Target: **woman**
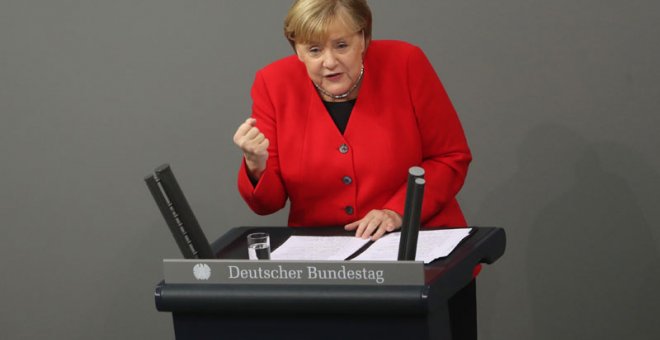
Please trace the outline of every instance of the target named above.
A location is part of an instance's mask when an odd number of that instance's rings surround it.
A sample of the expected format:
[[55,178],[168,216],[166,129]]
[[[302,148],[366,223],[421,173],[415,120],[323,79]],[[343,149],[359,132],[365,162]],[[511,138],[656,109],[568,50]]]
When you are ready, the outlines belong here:
[[252,90],[253,114],[237,130],[233,140],[245,154],[238,178],[239,192],[253,211],[262,215],[276,212],[290,200],[289,226],[317,226],[344,225],[346,230],[354,230],[357,237],[377,239],[386,233],[401,228],[408,168],[415,165],[425,168],[426,185],[421,220],[424,226],[462,226],[466,223],[455,197],[464,182],[471,155],[456,113],[429,61],[418,47],[399,41],[371,41],[371,13],[365,1],[338,0],[301,0],[294,3],[285,19],[284,32],[296,54],[275,62],[257,72]]
[[[364,0],[299,0],[294,2],[285,20],[284,33],[296,54],[275,62],[258,71],[251,92],[253,102],[252,115],[236,131],[234,141],[245,154],[238,176],[239,192],[252,210],[259,214],[270,214],[284,207],[286,200],[290,201],[289,226],[331,226],[344,225],[346,230],[354,230],[357,237],[377,239],[386,233],[401,228],[408,169],[416,165],[424,168],[426,183],[421,217],[422,225],[427,227],[462,226],[466,223],[455,197],[463,184],[471,156],[459,119],[439,79],[422,51],[413,45],[398,41],[371,41],[371,11]],[[453,339],[476,339],[476,311],[475,280],[449,300]]]

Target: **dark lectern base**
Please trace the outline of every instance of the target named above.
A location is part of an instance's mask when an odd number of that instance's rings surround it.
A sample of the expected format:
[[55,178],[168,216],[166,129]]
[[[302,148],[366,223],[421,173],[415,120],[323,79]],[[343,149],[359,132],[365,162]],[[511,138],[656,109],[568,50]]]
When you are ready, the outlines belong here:
[[[504,229],[490,227],[475,227],[473,233],[447,257],[432,262],[424,267],[424,285],[404,286],[296,285],[246,285],[171,284],[161,281],[156,288],[155,300],[158,310],[172,313],[176,339],[260,339],[343,339],[452,340],[449,304],[473,280],[473,268],[480,263],[494,263],[504,252],[506,241]],[[271,235],[271,244],[275,249],[291,235],[350,234],[341,228],[306,228],[241,227],[232,229],[213,243],[213,248],[220,259],[243,259],[247,257],[245,235],[250,232],[265,231]],[[476,303],[473,296],[459,304]],[[467,322],[467,329],[475,323]]]
[[266,315],[242,316],[174,313],[173,317],[176,339],[193,339],[197,340],[212,339],[270,340],[275,339],[307,340],[314,339],[404,339],[408,340],[439,339],[452,339],[448,332],[450,327],[447,323],[448,318],[446,308],[444,311],[420,316],[393,316],[377,315],[371,316],[349,315],[290,315],[278,316]]

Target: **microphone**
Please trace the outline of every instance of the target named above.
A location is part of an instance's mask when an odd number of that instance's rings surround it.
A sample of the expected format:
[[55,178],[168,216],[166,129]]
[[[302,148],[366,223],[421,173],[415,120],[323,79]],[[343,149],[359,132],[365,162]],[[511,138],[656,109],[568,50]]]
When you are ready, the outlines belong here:
[[168,164],[164,164],[155,169],[154,173],[145,177],[145,181],[175,240],[179,248],[186,259],[200,258],[201,259],[211,259],[216,257],[190,206],[171,169]]
[[423,200],[423,193],[425,184],[424,175],[424,169],[420,167],[414,166],[409,169],[405,204],[404,209],[404,215],[402,220],[401,233],[399,247],[398,260],[409,260],[413,261],[415,258],[417,241],[420,224],[421,209]]

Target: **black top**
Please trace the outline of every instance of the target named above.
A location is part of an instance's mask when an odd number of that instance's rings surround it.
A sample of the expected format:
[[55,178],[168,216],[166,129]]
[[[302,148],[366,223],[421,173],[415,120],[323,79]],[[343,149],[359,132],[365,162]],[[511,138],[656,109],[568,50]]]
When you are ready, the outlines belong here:
[[343,135],[345,130],[351,113],[357,99],[347,101],[343,102],[331,102],[323,101],[324,104],[336,126]]

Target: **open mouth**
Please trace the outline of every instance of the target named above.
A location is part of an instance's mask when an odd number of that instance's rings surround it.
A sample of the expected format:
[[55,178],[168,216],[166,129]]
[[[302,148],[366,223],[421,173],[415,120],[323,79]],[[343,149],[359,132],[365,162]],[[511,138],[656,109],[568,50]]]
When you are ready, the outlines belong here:
[[324,77],[327,79],[332,81],[337,80],[342,76],[342,73],[332,73],[334,74],[325,75]]

